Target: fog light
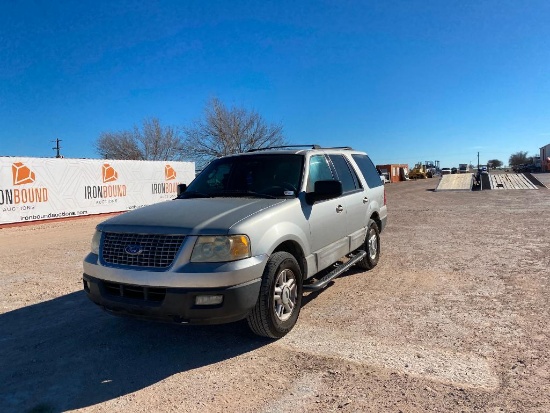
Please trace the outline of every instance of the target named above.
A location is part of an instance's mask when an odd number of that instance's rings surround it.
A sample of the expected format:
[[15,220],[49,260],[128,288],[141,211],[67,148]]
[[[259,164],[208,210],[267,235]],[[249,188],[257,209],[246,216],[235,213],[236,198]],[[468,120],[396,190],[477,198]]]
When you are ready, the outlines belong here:
[[222,303],[223,301],[223,295],[200,295],[195,297],[195,305],[218,305]]

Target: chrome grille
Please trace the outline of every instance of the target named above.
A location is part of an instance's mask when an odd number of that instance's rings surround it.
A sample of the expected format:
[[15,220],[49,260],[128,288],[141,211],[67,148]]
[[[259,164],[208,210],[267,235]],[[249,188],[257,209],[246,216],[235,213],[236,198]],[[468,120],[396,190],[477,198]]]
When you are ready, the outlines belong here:
[[171,265],[185,237],[184,235],[142,234],[120,233],[104,233],[102,252],[102,257],[105,263],[120,265],[146,267],[165,268]]

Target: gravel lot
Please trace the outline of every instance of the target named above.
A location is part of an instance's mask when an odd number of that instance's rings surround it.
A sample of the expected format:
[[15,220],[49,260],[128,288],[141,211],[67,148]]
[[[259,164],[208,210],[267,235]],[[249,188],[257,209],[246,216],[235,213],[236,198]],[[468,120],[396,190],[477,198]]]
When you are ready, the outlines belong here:
[[[550,330],[549,326],[550,190],[461,192],[432,192],[438,181],[434,179],[386,185],[390,222],[382,237],[382,255],[378,266],[372,272],[349,271],[322,292],[308,294],[296,328],[276,343],[251,336],[241,323],[206,327],[173,326],[116,318],[101,311],[87,299],[81,288],[82,257],[87,253],[97,217],[0,230],[0,411],[5,412],[54,412],[75,410],[89,412],[423,412],[427,411],[550,412]],[[550,184],[550,173],[540,177]]]

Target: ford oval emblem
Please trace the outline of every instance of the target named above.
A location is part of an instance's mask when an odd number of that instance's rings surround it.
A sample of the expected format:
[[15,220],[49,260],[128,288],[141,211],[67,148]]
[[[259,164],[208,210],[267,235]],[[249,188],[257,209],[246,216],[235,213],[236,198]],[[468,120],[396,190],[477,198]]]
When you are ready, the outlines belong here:
[[140,245],[134,244],[130,244],[125,247],[125,252],[130,255],[138,255],[142,253],[143,251],[142,247]]

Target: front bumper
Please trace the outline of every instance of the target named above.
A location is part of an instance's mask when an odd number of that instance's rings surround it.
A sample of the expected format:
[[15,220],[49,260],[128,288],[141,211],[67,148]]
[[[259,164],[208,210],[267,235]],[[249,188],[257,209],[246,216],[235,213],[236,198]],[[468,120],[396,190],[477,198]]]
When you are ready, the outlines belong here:
[[[168,268],[151,268],[116,265],[108,265],[96,254],[91,253],[86,256],[83,263],[83,276],[84,288],[91,300],[109,312],[118,315],[178,323],[217,324],[235,321],[244,318],[255,305],[259,295],[261,279],[268,257],[266,254],[236,261],[221,263],[189,263],[191,241],[188,248],[184,248]],[[196,305],[195,300],[198,295],[221,295],[223,300],[220,305]]]
[[[246,317],[251,309],[255,306],[259,294],[261,279],[257,279],[246,283],[229,287],[213,288],[198,288],[154,287],[114,282],[99,279],[83,273],[84,289],[91,300],[104,309],[112,314],[152,320],[176,323],[205,324],[219,324],[237,321]],[[196,305],[195,298],[201,295],[223,295],[223,300],[221,304],[213,305]]]

